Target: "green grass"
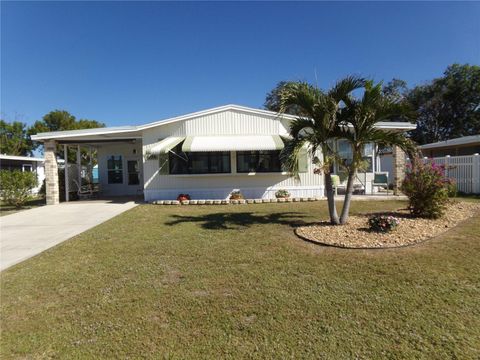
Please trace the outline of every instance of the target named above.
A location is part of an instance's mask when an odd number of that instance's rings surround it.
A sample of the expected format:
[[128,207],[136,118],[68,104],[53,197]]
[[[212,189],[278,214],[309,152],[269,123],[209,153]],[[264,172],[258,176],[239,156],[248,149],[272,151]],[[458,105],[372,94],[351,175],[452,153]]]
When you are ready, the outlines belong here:
[[[456,358],[474,359],[480,357],[480,233],[478,216],[424,244],[402,249],[359,251],[321,247],[301,241],[293,234],[292,226],[326,218],[326,202],[229,206],[165,206],[141,205],[40,255],[1,273],[1,359],[18,358],[266,358],[386,359],[409,358],[439,359]],[[354,202],[352,212],[399,208],[406,203],[385,202]]]
[[0,202],[0,216],[3,216],[12,214],[21,211],[31,209],[36,207],[45,205],[45,199],[43,198],[34,198],[26,203],[23,207],[19,208],[17,208],[14,206],[9,205],[1,201]]

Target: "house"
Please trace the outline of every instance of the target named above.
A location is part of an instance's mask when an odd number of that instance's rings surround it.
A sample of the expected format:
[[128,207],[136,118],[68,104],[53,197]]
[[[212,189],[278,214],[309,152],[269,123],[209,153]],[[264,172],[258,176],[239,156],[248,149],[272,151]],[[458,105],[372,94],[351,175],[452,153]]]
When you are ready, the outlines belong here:
[[457,156],[472,155],[476,153],[480,153],[480,135],[475,135],[462,137],[423,145],[419,146],[419,149],[421,149],[423,155],[430,158],[438,157],[451,156]]
[[42,185],[45,178],[44,163],[45,160],[42,158],[31,157],[25,156],[16,156],[12,155],[0,154],[0,170],[15,170],[25,172],[34,172],[37,177],[37,186],[31,191],[35,194],[38,193]]
[[[279,155],[284,145],[282,138],[288,136],[289,125],[295,116],[234,105],[227,105],[143,125],[53,132],[36,134],[32,139],[44,143],[47,168],[47,203],[58,203],[58,181],[55,151],[57,145],[96,148],[99,182],[101,194],[107,196],[137,195],[142,194],[145,200],[174,199],[181,193],[187,193],[194,199],[226,199],[233,190],[239,190],[248,198],[272,198],[278,189],[286,189],[295,197],[324,197],[324,180],[322,175],[314,174],[314,166],[306,150],[301,154],[299,166],[299,179],[295,179],[281,169]],[[371,184],[376,167],[376,145],[372,144],[365,149],[365,159],[369,165],[364,174],[363,183],[366,192],[372,191]],[[416,128],[413,124],[401,122],[381,122],[377,127],[389,131],[407,131]],[[337,145],[341,154],[348,158],[349,150],[346,143],[339,141]],[[404,154],[398,157],[398,169],[403,172]]]

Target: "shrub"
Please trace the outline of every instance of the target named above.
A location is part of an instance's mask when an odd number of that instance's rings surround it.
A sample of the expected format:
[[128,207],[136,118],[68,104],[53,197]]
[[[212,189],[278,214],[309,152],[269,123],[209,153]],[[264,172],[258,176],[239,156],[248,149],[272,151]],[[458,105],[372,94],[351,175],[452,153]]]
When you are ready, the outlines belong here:
[[445,180],[444,167],[430,162],[425,164],[419,161],[413,168],[409,166],[404,180],[401,187],[402,192],[409,197],[409,208],[411,213],[415,216],[429,218],[438,218],[442,216],[445,210],[449,194],[448,185],[449,181]]
[[286,190],[285,189],[282,189],[278,190],[275,194],[276,198],[288,198],[290,197],[290,193]]
[[244,199],[244,197],[240,190],[235,190],[230,193],[229,199],[232,200],[239,200]]
[[445,185],[447,189],[448,197],[456,197],[457,195],[457,185],[455,179],[450,178],[446,180],[445,181]]
[[370,230],[372,230],[378,232],[385,232],[383,233],[389,232],[393,230],[398,226],[400,222],[398,218],[392,216],[386,215],[375,215],[371,217],[370,217],[368,221]]
[[31,172],[22,172],[17,170],[13,171],[7,170],[0,170],[0,194],[3,200],[9,205],[19,208],[23,206],[26,202],[32,198],[32,189],[37,186],[37,178],[35,173]]
[[177,198],[177,201],[182,201],[191,200],[190,195],[188,194],[179,194]]

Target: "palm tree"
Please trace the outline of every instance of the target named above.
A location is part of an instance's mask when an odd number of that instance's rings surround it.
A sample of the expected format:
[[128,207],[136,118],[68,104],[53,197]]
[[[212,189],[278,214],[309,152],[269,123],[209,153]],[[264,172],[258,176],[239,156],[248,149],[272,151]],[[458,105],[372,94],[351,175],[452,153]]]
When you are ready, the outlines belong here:
[[[285,146],[281,154],[281,158],[285,168],[298,178],[298,159],[303,149],[307,147],[314,160],[315,164],[319,166],[319,170],[325,174],[325,183],[331,224],[339,224],[340,220],[338,216],[334,199],[334,192],[331,171],[335,157],[334,142],[331,140],[336,138],[338,134],[338,121],[337,117],[343,104],[350,102],[351,92],[364,86],[366,80],[355,77],[347,77],[336,84],[329,92],[325,93],[318,88],[304,82],[290,82],[285,84],[279,94],[280,113],[284,113],[293,108],[299,117],[290,124],[290,138],[285,140]],[[315,155],[320,150],[323,158],[321,163]]]
[[362,167],[364,147],[368,144],[374,143],[380,146],[397,146],[407,153],[412,155],[415,151],[415,147],[412,141],[401,132],[387,131],[376,128],[376,124],[381,121],[391,121],[395,119],[412,117],[410,109],[401,102],[396,102],[383,94],[382,89],[382,83],[375,84],[370,80],[365,82],[363,95],[360,99],[350,98],[337,117],[339,131],[337,137],[347,140],[351,148],[352,154],[352,159],[345,167],[347,171],[348,177],[344,202],[340,219],[340,224],[345,224],[348,219],[353,190],[354,180],[358,170]]

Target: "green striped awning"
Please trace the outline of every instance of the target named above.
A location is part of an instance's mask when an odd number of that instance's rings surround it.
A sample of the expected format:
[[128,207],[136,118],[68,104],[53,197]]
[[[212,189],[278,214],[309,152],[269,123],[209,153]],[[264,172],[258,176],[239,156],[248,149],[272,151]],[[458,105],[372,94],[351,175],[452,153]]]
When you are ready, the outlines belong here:
[[154,144],[153,145],[150,149],[150,153],[153,155],[157,155],[164,154],[168,153],[169,151],[180,143],[185,140],[185,137],[168,137]]
[[282,150],[284,146],[284,143],[279,135],[213,135],[209,136],[187,136],[182,146],[182,152],[199,152],[222,151],[243,151],[266,150]]

